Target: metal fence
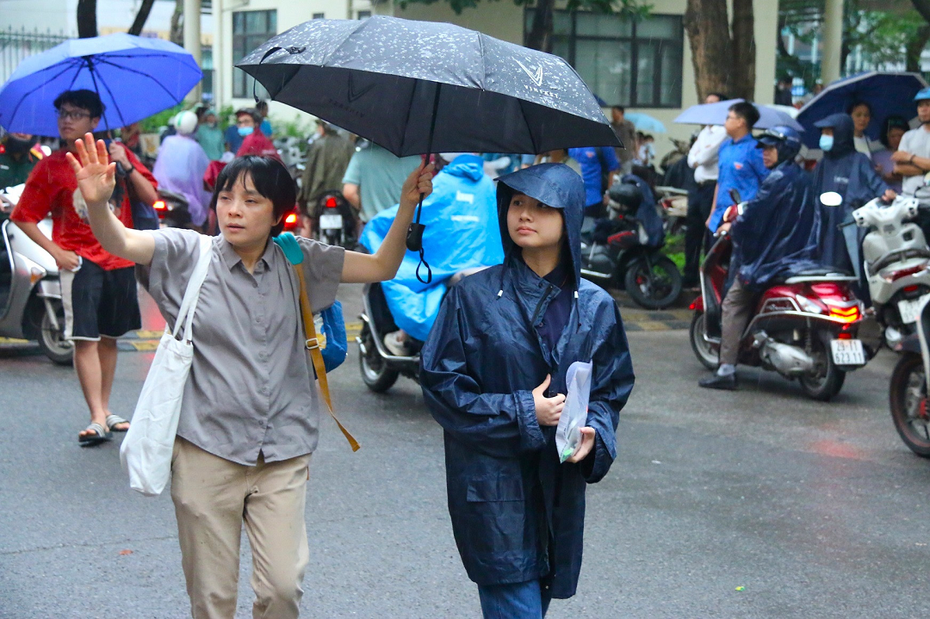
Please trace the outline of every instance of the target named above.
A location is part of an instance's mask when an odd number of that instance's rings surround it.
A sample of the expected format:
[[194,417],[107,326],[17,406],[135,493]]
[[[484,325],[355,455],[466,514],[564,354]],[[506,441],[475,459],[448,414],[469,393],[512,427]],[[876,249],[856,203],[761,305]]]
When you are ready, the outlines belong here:
[[5,83],[12,73],[23,59],[51,48],[68,39],[73,38],[61,33],[30,31],[23,29],[16,29],[12,28],[0,29],[0,84]]

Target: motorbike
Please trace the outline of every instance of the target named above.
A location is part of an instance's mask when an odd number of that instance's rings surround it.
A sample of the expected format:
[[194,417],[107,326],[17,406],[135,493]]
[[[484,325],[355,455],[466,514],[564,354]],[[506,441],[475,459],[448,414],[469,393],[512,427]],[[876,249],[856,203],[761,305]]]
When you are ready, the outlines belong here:
[[319,240],[331,245],[339,245],[346,248],[351,248],[355,247],[357,236],[355,215],[351,206],[340,191],[330,190],[321,194],[317,200],[311,217]]
[[[420,353],[423,343],[411,338],[406,341],[411,355],[405,356],[394,355],[386,348],[383,342],[384,335],[399,330],[390,312],[381,284],[373,283],[365,286],[363,294],[363,312],[359,316],[362,322],[360,333],[355,339],[359,349],[360,374],[364,383],[372,392],[381,393],[393,386],[401,375],[419,382]],[[450,288],[467,276],[482,270],[484,266],[456,273],[447,283]]]
[[688,199],[688,194],[687,190],[669,186],[657,186],[655,189],[656,193],[656,197],[661,209],[664,227],[666,234],[671,235],[675,235],[682,233],[687,221]]
[[649,309],[665,309],[676,301],[681,291],[681,275],[675,263],[660,252],[661,246],[649,246],[649,237],[642,222],[633,217],[629,209],[622,205],[612,187],[608,194],[608,219],[596,220],[590,217],[584,217],[581,235],[581,274],[586,278],[603,283],[608,286],[625,289],[636,304]]
[[[44,354],[56,364],[69,365],[73,362],[73,343],[64,339],[64,315],[58,266],[52,256],[23,233],[8,217],[19,198],[24,185],[5,189],[0,195],[0,236],[3,240],[0,244],[0,336],[21,339],[35,340]],[[40,230],[51,239],[52,223],[49,218],[38,223]]]
[[[739,363],[774,371],[789,379],[797,379],[803,392],[813,400],[828,401],[840,392],[847,373],[865,365],[869,359],[868,350],[857,336],[864,309],[851,288],[857,278],[825,268],[812,268],[775,282],[761,294],[753,314],[740,340]],[[710,370],[717,370],[722,333],[722,306],[728,280],[732,241],[728,234],[721,233],[700,268],[701,295],[689,306],[694,312],[689,333],[692,349],[699,362]]]
[[[851,213],[856,226],[869,230],[862,242],[863,265],[876,318],[884,328],[885,341],[891,350],[898,350],[904,337],[914,333],[919,309],[925,299],[930,297],[930,252],[924,234],[918,225],[909,221],[918,215],[918,201],[913,198],[898,196],[890,205],[886,205],[877,197]],[[828,206],[836,205],[839,195],[824,194],[820,200]]]
[[189,204],[187,198],[182,194],[163,189],[157,189],[158,199],[153,206],[163,225],[167,227],[184,228],[189,228],[193,225],[189,209]]
[[930,296],[923,296],[919,301],[918,318],[915,332],[903,339],[900,348],[901,354],[891,376],[889,391],[890,411],[894,425],[899,435],[908,448],[921,457],[930,458],[930,411],[928,411],[928,377],[930,377],[930,349],[927,344],[930,340]]

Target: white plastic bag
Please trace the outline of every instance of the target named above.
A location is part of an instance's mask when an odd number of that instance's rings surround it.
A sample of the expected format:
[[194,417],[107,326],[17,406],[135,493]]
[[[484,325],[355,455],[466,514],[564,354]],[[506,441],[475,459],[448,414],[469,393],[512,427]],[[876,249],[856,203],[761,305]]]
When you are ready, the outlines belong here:
[[565,405],[562,411],[556,433],[556,445],[561,463],[563,463],[577,451],[581,441],[581,429],[586,423],[591,384],[592,362],[573,362],[569,368],[566,375],[567,392]]
[[[130,427],[120,449],[120,457],[123,468],[129,475],[131,488],[147,496],[157,496],[163,491],[169,479],[172,453],[180,414],[182,397],[193,359],[192,324],[201,286],[209,266],[212,249],[211,237],[201,236],[199,258],[185,292],[175,325],[175,335],[166,327],[140,394]],[[183,324],[183,338],[179,340],[174,336],[180,331]]]

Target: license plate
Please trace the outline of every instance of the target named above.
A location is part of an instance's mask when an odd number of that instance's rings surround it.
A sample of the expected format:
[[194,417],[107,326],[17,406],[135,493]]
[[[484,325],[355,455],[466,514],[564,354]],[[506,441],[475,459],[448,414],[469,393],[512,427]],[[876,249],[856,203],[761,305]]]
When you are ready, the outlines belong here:
[[834,363],[838,365],[849,366],[858,366],[865,365],[866,361],[863,346],[861,340],[831,340],[831,346]]
[[898,308],[901,319],[904,324],[910,324],[916,322],[919,318],[920,309],[923,304],[929,295],[924,295],[915,300],[903,300],[898,302]]
[[343,219],[342,215],[335,214],[337,215],[320,215],[320,228],[329,230],[334,229],[342,229],[343,225]]

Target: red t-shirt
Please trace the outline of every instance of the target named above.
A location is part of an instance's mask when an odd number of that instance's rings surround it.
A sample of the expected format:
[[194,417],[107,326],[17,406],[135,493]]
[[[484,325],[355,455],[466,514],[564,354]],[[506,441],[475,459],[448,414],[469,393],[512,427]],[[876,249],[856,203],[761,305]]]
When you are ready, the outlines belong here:
[[[66,151],[61,149],[40,161],[30,173],[21,197],[10,217],[13,221],[37,223],[51,214],[53,222],[52,240],[63,249],[73,251],[86,260],[90,260],[105,270],[111,270],[134,266],[131,262],[115,256],[105,251],[94,236],[85,212],[81,213],[74,207],[73,197],[77,187],[77,181],[73,170],[65,157]],[[116,213],[121,222],[128,227],[132,227],[132,215],[129,197],[124,192],[121,208]],[[131,164],[156,188],[157,181],[128,148],[126,154]]]

